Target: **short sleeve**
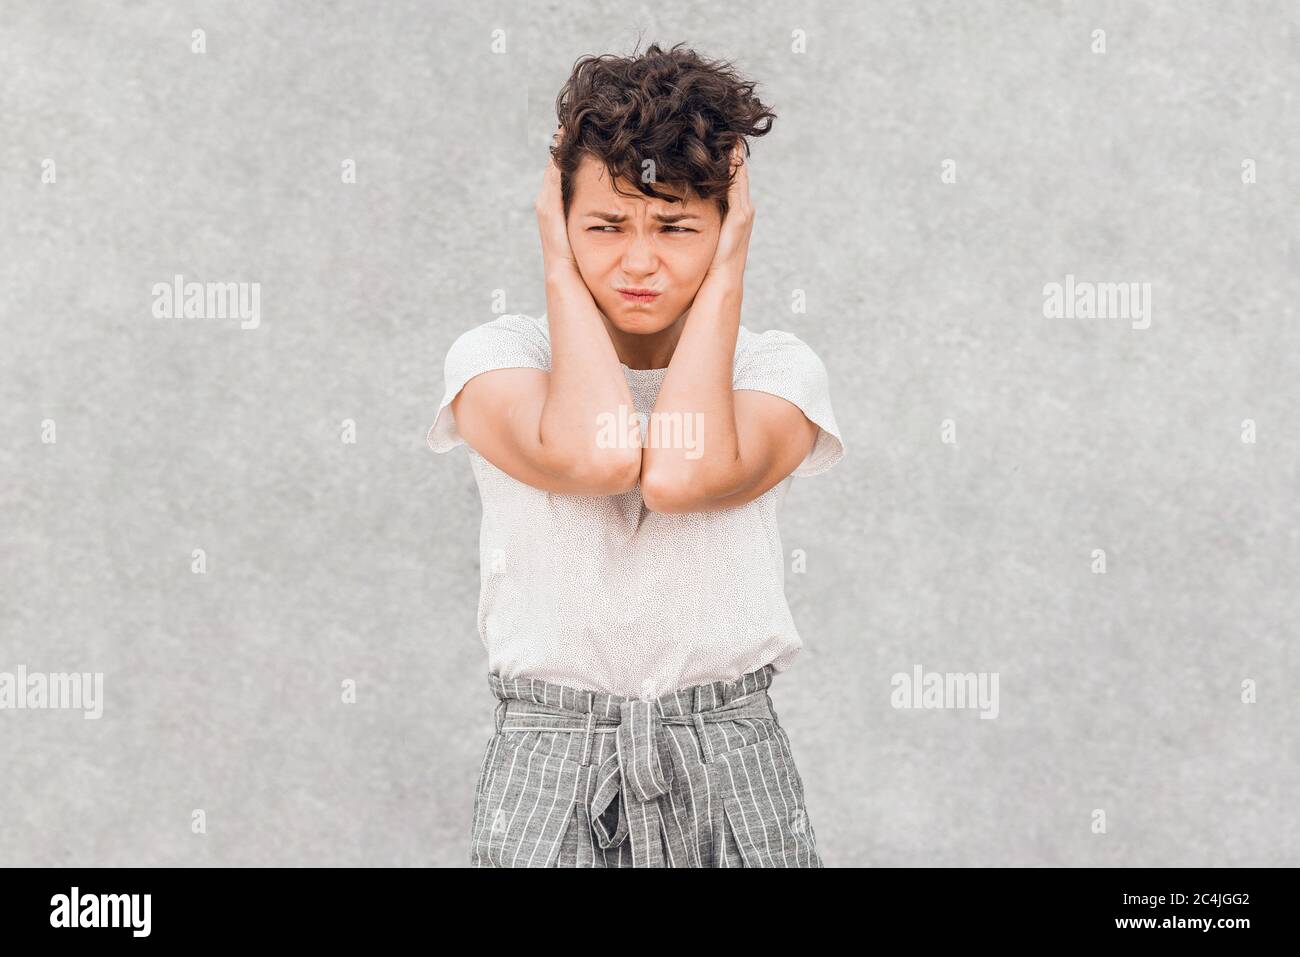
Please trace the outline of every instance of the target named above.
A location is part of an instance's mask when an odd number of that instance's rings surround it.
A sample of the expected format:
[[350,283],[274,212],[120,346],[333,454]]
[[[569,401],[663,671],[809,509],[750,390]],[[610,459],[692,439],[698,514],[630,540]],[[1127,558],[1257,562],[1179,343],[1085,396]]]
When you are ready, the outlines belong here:
[[521,315],[504,315],[464,332],[453,342],[445,357],[443,396],[426,439],[430,448],[441,454],[465,443],[455,423],[451,402],[470,379],[483,372],[501,368],[534,368],[550,371],[549,337],[533,318]]
[[759,334],[749,333],[743,348],[738,349],[734,370],[733,389],[763,391],[785,399],[800,408],[819,429],[812,449],[791,475],[797,477],[808,477],[827,471],[843,457],[845,449],[831,403],[828,373],[821,359],[813,349],[793,334],[779,330],[769,330]]

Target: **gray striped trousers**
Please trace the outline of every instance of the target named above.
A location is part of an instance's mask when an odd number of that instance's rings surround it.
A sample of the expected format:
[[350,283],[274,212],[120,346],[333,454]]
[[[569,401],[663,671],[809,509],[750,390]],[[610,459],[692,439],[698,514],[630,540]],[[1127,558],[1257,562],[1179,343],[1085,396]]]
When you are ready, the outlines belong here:
[[471,836],[471,867],[823,867],[788,738],[778,720],[768,691],[774,671],[767,665],[734,681],[698,684],[658,698],[641,699],[585,690],[537,679],[506,679],[489,672],[489,685],[497,698],[496,729],[485,751],[476,788]]

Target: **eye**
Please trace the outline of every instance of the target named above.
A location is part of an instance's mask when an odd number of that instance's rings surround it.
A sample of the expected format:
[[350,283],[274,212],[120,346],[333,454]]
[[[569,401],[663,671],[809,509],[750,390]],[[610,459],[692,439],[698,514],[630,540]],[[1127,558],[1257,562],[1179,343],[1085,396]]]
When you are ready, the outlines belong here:
[[666,226],[665,230],[674,230],[681,233],[690,233],[697,232],[697,230],[689,228],[676,226]]
[[593,231],[600,232],[609,229],[617,231],[617,226],[607,225],[605,226],[597,226],[589,227],[587,231]]

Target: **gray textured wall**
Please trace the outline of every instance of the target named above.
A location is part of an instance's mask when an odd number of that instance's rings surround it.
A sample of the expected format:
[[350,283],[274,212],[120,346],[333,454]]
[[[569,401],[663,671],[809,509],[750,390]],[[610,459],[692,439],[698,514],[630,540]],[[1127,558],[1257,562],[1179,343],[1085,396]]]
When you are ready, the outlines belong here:
[[[475,630],[479,501],[464,452],[438,458],[423,444],[442,386],[441,355],[460,331],[490,318],[494,289],[512,313],[544,311],[533,209],[558,89],[576,56],[683,39],[758,78],[780,117],[751,165],[757,211],[744,324],[796,332],[825,357],[849,456],[829,474],[793,484],[784,515],[785,546],[809,557],[786,588],[807,649],[774,689],[828,865],[1300,865],[1297,624],[1300,352],[1296,242],[1300,152],[1300,11],[1294,3],[675,3],[211,3],[5,3],[0,38],[0,308],[4,325],[0,415],[0,670],[103,672],[103,718],[50,709],[0,713],[0,864],[464,864],[474,779],[492,723],[484,655]],[[914,668],[999,674],[999,715],[891,708],[890,676]],[[154,317],[152,287],[180,273],[188,280],[261,283],[260,323]],[[1043,287],[1076,279],[1152,284],[1149,328],[1118,318],[1045,318]],[[191,52],[193,29],[206,30],[206,53]]]

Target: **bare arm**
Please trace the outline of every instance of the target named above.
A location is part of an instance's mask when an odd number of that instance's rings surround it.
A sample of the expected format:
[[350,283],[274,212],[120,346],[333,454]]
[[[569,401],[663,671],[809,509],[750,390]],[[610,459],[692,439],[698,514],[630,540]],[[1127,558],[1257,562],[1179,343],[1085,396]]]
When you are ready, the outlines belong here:
[[725,292],[715,293],[703,288],[696,298],[672,358],[653,411],[657,415],[699,415],[699,458],[690,449],[656,446],[653,441],[642,450],[642,493],[647,509],[669,513],[710,511],[742,505],[767,492],[797,468],[812,448],[819,428],[799,407],[784,399],[759,390],[732,390],[733,359],[738,326],[738,311],[727,304],[738,299]]
[[[561,263],[548,273],[546,284],[552,355],[550,386],[540,420],[540,440],[556,450],[562,460],[575,464],[582,474],[611,488],[607,495],[630,490],[638,482],[641,465],[640,431],[631,392],[611,340],[592,297],[576,268]],[[621,436],[622,441],[611,442],[609,438]]]
[[560,191],[560,173],[551,160],[536,205],[543,252],[551,349],[551,372],[534,369],[497,369],[471,378],[451,405],[462,435],[472,447],[501,470],[524,483],[546,491],[599,496],[624,493],[639,481],[641,462],[640,434],[630,390],[600,313],[575,264],[568,241]]
[[541,413],[551,389],[551,375],[543,370],[528,368],[504,368],[482,373],[469,380],[450,405],[459,430],[466,442],[488,461],[522,483],[544,491],[576,495],[601,496],[620,494],[634,487],[638,479],[639,460],[632,460],[625,473],[616,470],[615,459],[630,450],[609,449],[610,461],[580,462],[566,456],[564,452],[540,441]]
[[733,368],[743,294],[743,272],[754,215],[749,201],[747,168],[741,163],[729,192],[729,207],[711,268],[694,300],[656,401],[653,418],[692,417],[700,426],[699,452],[649,443],[642,453],[642,495],[649,510],[672,513],[706,511],[739,506],[765,493],[792,472],[812,448],[818,428],[797,406],[779,397],[752,390],[733,391]]

